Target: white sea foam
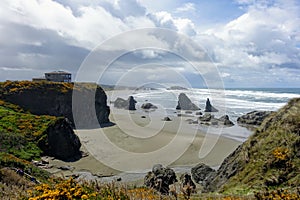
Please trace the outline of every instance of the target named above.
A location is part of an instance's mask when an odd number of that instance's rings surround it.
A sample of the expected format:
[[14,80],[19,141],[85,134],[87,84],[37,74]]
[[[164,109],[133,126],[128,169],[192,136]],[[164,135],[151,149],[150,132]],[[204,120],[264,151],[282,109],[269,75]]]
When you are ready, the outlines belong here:
[[[220,112],[215,114],[216,118],[223,113],[229,115],[230,119],[236,123],[236,118],[254,110],[265,110],[276,111],[287,103],[289,99],[293,98],[300,97],[300,89],[260,89],[233,89],[229,90],[209,89],[192,89],[184,90],[169,90],[163,89],[142,91],[138,91],[133,95],[138,102],[137,106],[139,106],[146,101],[160,106],[168,110],[167,113],[172,114],[177,104],[179,94],[183,92],[198,106],[203,110],[205,106],[206,99],[209,98],[214,107],[216,107]],[[244,129],[238,126],[235,126],[231,128],[227,128],[223,130],[223,135],[230,138],[234,138],[238,140],[243,140],[247,138],[250,133]]]

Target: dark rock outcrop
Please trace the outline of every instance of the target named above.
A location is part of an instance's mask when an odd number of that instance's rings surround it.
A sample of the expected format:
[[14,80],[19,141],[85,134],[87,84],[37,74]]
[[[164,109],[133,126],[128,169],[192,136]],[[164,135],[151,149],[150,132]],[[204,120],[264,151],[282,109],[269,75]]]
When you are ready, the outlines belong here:
[[193,103],[191,101],[186,95],[185,93],[180,93],[179,97],[178,98],[178,104],[176,108],[178,110],[200,110],[200,108]]
[[261,124],[265,118],[269,116],[269,115],[274,112],[270,111],[253,111],[246,114],[241,116],[242,117],[238,117],[237,121],[240,125],[249,126],[257,126],[261,125]]
[[114,107],[117,108],[121,109],[125,109],[129,107],[128,101],[122,98],[120,98],[118,97],[114,102]]
[[207,122],[211,121],[212,118],[214,118],[214,116],[208,113],[205,113],[203,116],[199,117],[199,120],[203,122]]
[[218,112],[218,110],[211,105],[209,98],[207,98],[206,104],[204,112]]
[[164,117],[163,120],[164,121],[173,121],[168,117]]
[[204,163],[199,163],[199,164],[192,168],[191,171],[192,176],[195,181],[195,182],[201,184],[205,189],[207,186],[212,180],[216,175],[216,171],[207,165],[203,164]]
[[146,187],[152,188],[158,191],[163,194],[169,194],[169,186],[177,182],[176,174],[175,173],[173,169],[163,167],[161,164],[158,164],[154,165],[151,172],[148,172],[144,179],[144,183]]
[[219,121],[221,125],[228,126],[232,126],[235,124],[231,121],[230,120],[228,115],[225,115],[221,117],[217,120]]
[[114,107],[116,108],[130,110],[136,110],[135,105],[137,102],[134,98],[133,96],[128,96],[130,97],[126,100],[121,98],[117,98],[114,102]]
[[205,113],[204,115],[199,117],[200,124],[210,125],[217,126],[227,126],[227,127],[232,126],[235,124],[231,121],[230,120],[228,115],[225,115],[219,118],[219,119],[214,117],[214,115],[212,115],[209,113]]
[[194,114],[196,115],[202,115],[202,112],[199,111]]
[[128,100],[129,104],[128,110],[136,110],[135,105],[137,102],[133,97],[134,96],[129,96]]
[[180,176],[180,186],[182,191],[185,196],[189,198],[191,195],[191,194],[196,192],[196,186],[191,177],[192,176],[187,173],[185,173]]
[[[104,124],[109,123],[109,116],[110,110],[107,104],[107,97],[103,89],[99,86],[95,84],[84,83],[75,85],[71,83],[37,82],[25,81],[7,81],[1,85],[0,92],[0,98],[6,101],[17,105],[35,115],[48,115],[60,117],[65,117],[69,119],[73,127],[80,128],[84,128],[95,127],[96,124]],[[81,97],[74,100],[77,102],[78,108],[75,112],[81,114],[81,119],[79,124],[74,124],[72,105],[74,101],[73,96],[75,90],[76,97]],[[92,117],[97,119],[91,121]],[[95,112],[96,117],[93,116]]]
[[145,103],[141,105],[141,108],[144,109],[155,109],[159,108],[151,103]]
[[234,161],[241,155],[239,155],[241,151],[241,146],[240,146],[231,154],[225,159],[219,169],[216,171],[210,167],[202,163],[201,163],[197,165],[191,169],[192,176],[195,181],[203,186],[203,192],[210,192],[215,191],[223,185],[242,168],[242,165]]
[[81,154],[80,149],[81,145],[80,141],[78,137],[74,132],[72,127],[68,119],[64,118],[60,118],[53,124],[48,127],[45,132],[44,137],[41,138],[38,142],[38,146],[42,149],[45,154],[63,160],[75,160],[78,158],[80,158]]

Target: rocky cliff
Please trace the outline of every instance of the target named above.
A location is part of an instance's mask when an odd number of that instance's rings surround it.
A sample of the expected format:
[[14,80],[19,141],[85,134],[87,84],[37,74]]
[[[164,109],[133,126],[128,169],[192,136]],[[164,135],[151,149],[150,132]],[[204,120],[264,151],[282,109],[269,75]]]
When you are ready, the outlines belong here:
[[24,113],[19,107],[0,100],[0,151],[8,153],[22,159],[30,161],[33,159],[38,159],[43,155],[49,155],[64,160],[73,160],[81,156],[80,150],[81,144],[78,137],[74,132],[70,124],[66,118],[43,115],[38,116],[28,113]]
[[[48,115],[60,117],[61,116],[68,118],[74,128],[84,128],[95,127],[96,123],[104,124],[109,122],[108,115],[109,117],[110,110],[107,104],[107,97],[103,89],[99,86],[95,84],[90,84],[84,83],[80,84],[76,84],[76,87],[71,83],[40,82],[24,81],[7,81],[0,84],[0,98],[11,103],[18,105],[33,114],[40,115]],[[84,113],[78,125],[74,123],[72,107],[72,98],[73,90],[76,90],[77,96],[86,97],[92,97],[94,102],[88,107],[84,107]],[[98,122],[90,119],[93,118],[93,112],[96,112]],[[81,104],[85,106],[85,101],[91,101],[91,99],[83,99]]]
[[[300,98],[292,100],[285,106],[277,112],[271,114],[264,120],[262,124],[248,140],[241,145],[230,155],[224,160],[217,172],[208,173],[206,176],[210,178],[203,178],[201,183],[204,187],[204,191],[217,191],[235,193],[242,191],[257,191],[266,188],[292,188],[300,185],[300,102]],[[203,170],[199,167],[193,172],[204,173],[208,169]]]

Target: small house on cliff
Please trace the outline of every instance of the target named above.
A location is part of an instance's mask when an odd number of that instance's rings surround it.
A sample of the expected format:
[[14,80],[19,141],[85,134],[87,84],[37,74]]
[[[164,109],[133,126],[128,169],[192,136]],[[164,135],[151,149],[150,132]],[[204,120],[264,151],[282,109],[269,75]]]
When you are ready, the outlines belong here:
[[61,82],[66,82],[70,83],[71,81],[71,73],[70,73],[63,71],[55,71],[51,72],[45,73],[45,76],[42,78],[34,78],[31,80],[36,81],[44,81]]

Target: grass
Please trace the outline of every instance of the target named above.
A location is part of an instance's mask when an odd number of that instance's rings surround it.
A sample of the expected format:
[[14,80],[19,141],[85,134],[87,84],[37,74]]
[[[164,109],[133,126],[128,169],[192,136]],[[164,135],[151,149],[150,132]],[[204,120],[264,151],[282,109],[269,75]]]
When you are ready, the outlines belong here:
[[28,160],[37,159],[41,157],[42,151],[39,147],[37,143],[46,142],[45,132],[50,125],[56,122],[58,118],[50,116],[38,116],[18,111],[19,107],[15,107],[11,104],[6,103],[1,105],[0,106],[0,142],[1,140],[0,149],[2,152],[6,152],[14,155],[22,159]]
[[77,90],[81,91],[86,90],[86,91],[91,90],[103,91],[103,89],[98,85],[94,83],[85,83],[83,82],[74,84],[74,83],[53,82],[47,81],[7,81],[5,82],[0,82],[0,98],[1,100],[1,95],[8,95],[16,93],[21,93],[28,90],[39,90],[39,89],[47,91],[55,91],[61,93],[72,93],[73,90]]
[[300,99],[298,98],[290,101],[286,106],[270,116],[254,134],[243,144],[241,153],[237,159],[242,167],[242,170],[228,181],[222,189],[223,192],[230,193],[234,193],[238,190],[248,190],[252,192],[264,190],[276,190],[282,188],[292,189],[300,185],[300,176],[299,172],[300,166],[300,157],[299,153],[300,147]]

